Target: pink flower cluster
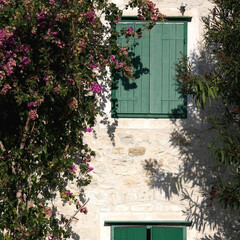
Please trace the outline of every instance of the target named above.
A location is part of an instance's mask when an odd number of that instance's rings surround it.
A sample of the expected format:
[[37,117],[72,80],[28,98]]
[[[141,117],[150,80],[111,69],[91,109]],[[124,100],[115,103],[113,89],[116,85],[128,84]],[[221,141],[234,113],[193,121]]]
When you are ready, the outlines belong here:
[[54,88],[54,92],[57,92],[61,90],[61,85],[59,83],[58,86]]
[[[5,72],[6,70],[7,76],[9,76],[13,74],[13,67],[17,66],[16,65],[16,60],[13,58],[17,56],[16,55],[15,53],[14,55],[11,55],[13,56],[9,58],[6,64],[2,66],[2,68]],[[3,63],[6,59],[5,56],[4,58],[3,56]]]
[[134,33],[133,27],[128,27],[127,30],[126,34],[130,36],[135,34]]
[[78,106],[78,102],[76,98],[74,97],[73,96],[70,100],[69,104],[68,104],[71,109],[76,109]]
[[68,77],[68,81],[74,86],[76,84],[74,80],[75,79],[69,78]]
[[30,102],[30,104],[29,102],[27,106],[30,108],[33,107],[37,107],[37,102]]
[[57,238],[52,236],[54,235],[51,233],[47,233],[46,237],[53,237],[52,240],[56,240]]
[[[26,54],[29,54],[30,52],[29,46],[26,44],[17,45],[17,43],[14,37],[14,33],[10,31],[9,27],[4,27],[6,28],[0,29],[0,47],[2,54],[1,60],[2,64],[0,66],[0,71],[0,80],[2,80],[7,76],[11,76],[14,72],[14,68],[18,65],[19,68],[21,68],[20,72],[22,73],[24,68],[25,67],[31,62],[29,58],[27,56],[23,56]],[[20,57],[21,56],[17,56],[17,54],[24,54],[24,55]]]
[[83,160],[85,162],[91,162],[91,157],[87,158],[86,156]]
[[87,208],[85,207],[80,207],[79,210],[81,213],[87,214],[88,212]]
[[34,120],[38,118],[37,110],[35,109],[34,109],[30,111],[29,114],[29,118],[32,120]]
[[53,81],[50,81],[51,77],[49,74],[48,76],[44,77],[44,81],[46,82],[46,86],[47,85],[51,84],[49,83],[53,84]]
[[42,212],[46,215],[47,215],[51,216],[53,212],[54,211],[50,208],[46,206],[44,211]]
[[[8,6],[9,4],[8,0],[0,0],[0,10],[2,10],[3,9],[3,5],[5,6]],[[3,4],[3,5],[2,4]]]
[[87,128],[83,131],[88,132],[92,132],[92,128],[90,127],[88,128]]
[[93,171],[95,169],[92,167],[88,166],[88,168],[86,172],[88,173],[89,172]]
[[[144,20],[148,19],[152,21],[156,21],[160,18],[165,17],[161,14],[160,13],[158,8],[155,8],[156,4],[149,0],[143,0],[143,4],[138,11],[138,19],[143,20]],[[146,15],[147,17],[147,18],[145,17]]]
[[95,12],[94,11],[90,11],[86,13],[83,13],[83,16],[87,17],[86,18],[87,23],[91,25],[94,23],[95,19]]
[[94,91],[96,93],[100,93],[102,91],[102,87],[97,83],[95,82],[91,82],[91,86],[92,84],[91,88],[88,89],[88,91]]
[[45,39],[49,39],[52,43],[54,43],[60,48],[62,48],[66,46],[66,44],[62,41],[61,40],[56,38],[56,37],[58,34],[58,32],[54,31],[53,31],[49,28],[47,31],[45,38]]
[[53,0],[49,0],[49,4],[52,5],[56,5],[55,1]]
[[21,63],[19,66],[19,67],[23,67],[27,65],[31,62],[28,57],[23,56],[25,57],[21,58],[19,58],[19,59]]
[[5,95],[11,88],[9,84],[5,84],[2,89],[1,92],[1,94]]
[[[111,54],[110,59],[112,62],[113,63],[115,64],[115,69],[124,68],[125,71],[130,71],[130,68],[127,66],[124,67],[124,63],[122,62],[117,61],[119,60],[115,60],[116,58],[113,54],[112,56]],[[122,51],[124,55],[128,55],[128,51],[127,53],[126,48],[121,48]]]
[[72,167],[72,173],[75,174],[76,174],[77,170],[76,166],[74,164]]

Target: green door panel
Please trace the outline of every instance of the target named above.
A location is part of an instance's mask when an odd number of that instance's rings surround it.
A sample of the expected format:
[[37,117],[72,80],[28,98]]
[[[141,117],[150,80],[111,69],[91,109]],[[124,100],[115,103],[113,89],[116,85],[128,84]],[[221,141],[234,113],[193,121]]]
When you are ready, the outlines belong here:
[[128,226],[130,227],[115,227],[114,230],[114,240],[146,240],[147,231],[146,227],[132,227]]
[[152,230],[152,236],[151,240],[184,240],[184,229],[180,227],[179,228],[177,227],[153,227]]

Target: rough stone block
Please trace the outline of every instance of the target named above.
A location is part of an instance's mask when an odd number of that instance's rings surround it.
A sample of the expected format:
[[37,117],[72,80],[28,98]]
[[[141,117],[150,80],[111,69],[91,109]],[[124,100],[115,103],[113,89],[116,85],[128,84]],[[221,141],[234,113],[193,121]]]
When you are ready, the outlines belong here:
[[143,156],[145,154],[146,150],[146,148],[144,147],[135,147],[133,148],[129,148],[128,152],[130,156]]

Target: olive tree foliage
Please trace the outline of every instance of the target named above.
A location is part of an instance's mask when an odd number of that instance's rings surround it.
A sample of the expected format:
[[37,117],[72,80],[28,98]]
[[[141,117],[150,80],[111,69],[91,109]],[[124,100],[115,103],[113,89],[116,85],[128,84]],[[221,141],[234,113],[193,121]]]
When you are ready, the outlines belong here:
[[240,22],[240,5],[238,0],[212,0],[215,6],[211,11],[209,16],[203,19],[205,27],[205,46],[211,57],[215,67],[208,73],[204,75],[194,74],[192,70],[192,66],[185,56],[177,66],[178,76],[182,89],[188,94],[192,94],[198,106],[204,108],[208,102],[211,108],[211,100],[219,101],[222,107],[217,117],[211,119],[212,126],[216,129],[218,136],[214,141],[209,144],[212,158],[217,162],[225,164],[230,173],[228,179],[219,175],[219,183],[212,188],[210,199],[212,200],[217,199],[225,204],[225,207],[229,206],[234,209],[240,208],[240,90]]
[[[132,69],[131,60],[128,55],[128,39],[132,37],[141,37],[141,32],[145,29],[139,29],[135,32],[132,28],[123,29],[117,33],[115,26],[121,18],[123,10],[106,0],[0,0],[0,150],[0,239],[67,239],[70,235],[68,229],[72,220],[63,216],[60,218],[49,203],[58,195],[63,202],[69,202],[79,212],[87,214],[86,203],[81,202],[78,195],[74,195],[68,187],[68,183],[73,181],[77,182],[80,189],[91,182],[91,161],[95,154],[83,140],[83,135],[91,132],[94,125],[96,116],[99,112],[98,103],[102,89],[100,81],[109,81],[109,71],[118,69],[127,77],[132,78]],[[145,0],[131,0],[125,8],[138,8],[138,19],[147,20],[145,28],[152,28],[155,21],[162,20],[163,16],[151,1]],[[126,36],[126,46],[119,46],[115,41],[121,34]],[[76,163],[76,153],[78,158]]]

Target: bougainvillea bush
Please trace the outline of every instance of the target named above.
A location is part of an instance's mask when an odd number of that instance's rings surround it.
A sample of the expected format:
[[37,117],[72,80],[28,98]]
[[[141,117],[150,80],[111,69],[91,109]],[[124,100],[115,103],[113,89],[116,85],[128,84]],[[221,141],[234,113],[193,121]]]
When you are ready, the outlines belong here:
[[[87,214],[86,204],[79,200],[79,196],[74,195],[68,187],[69,181],[77,181],[80,187],[89,184],[91,180],[91,160],[95,154],[83,141],[83,135],[92,131],[96,116],[99,112],[97,99],[101,96],[102,87],[100,81],[111,81],[107,77],[112,68],[122,71],[125,76],[132,78],[131,61],[128,55],[128,37],[141,37],[141,30],[135,32],[130,28],[120,30],[126,37],[126,47],[120,46],[115,42],[120,33],[116,32],[115,27],[122,15],[122,10],[115,5],[104,0],[37,0],[0,0],[0,172],[0,239],[65,239],[69,237],[68,227],[71,223],[71,219],[59,218],[57,213],[49,203],[58,194],[64,202],[72,201],[77,211]],[[163,17],[153,3],[147,0],[132,0],[125,8],[138,8],[138,19],[147,20],[146,28],[152,28],[155,22]],[[76,154],[79,159],[75,163]]]

